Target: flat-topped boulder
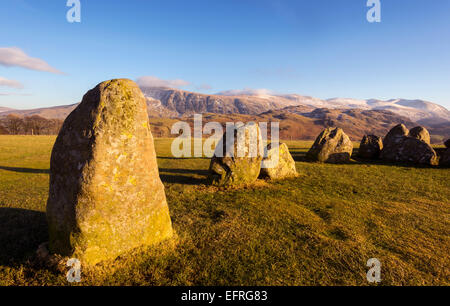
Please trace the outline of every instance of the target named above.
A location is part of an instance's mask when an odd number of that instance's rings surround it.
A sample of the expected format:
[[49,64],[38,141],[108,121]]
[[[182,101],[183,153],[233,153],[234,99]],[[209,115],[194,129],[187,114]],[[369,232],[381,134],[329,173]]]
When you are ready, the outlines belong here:
[[383,148],[383,141],[381,137],[373,135],[365,135],[362,139],[360,145],[358,153],[358,156],[362,158],[371,159],[375,159],[379,158],[381,151]]
[[427,130],[421,127],[417,127],[411,130],[413,131],[412,136],[408,129],[401,123],[390,130],[384,139],[383,144],[383,148],[380,155],[381,159],[392,162],[403,162],[427,165],[438,165],[438,158],[436,153],[429,143],[429,135]]
[[261,165],[262,165],[260,177],[264,178],[275,179],[279,179],[291,177],[295,177],[298,175],[295,166],[295,162],[290,153],[288,147],[285,143],[280,143],[276,145],[274,143],[270,143],[266,148],[266,153]]
[[349,161],[351,157],[353,149],[353,145],[350,139],[344,132],[341,128],[327,128],[317,137],[313,145],[306,155],[307,159],[314,161],[330,163],[344,163]]
[[160,179],[152,135],[150,131],[145,98],[138,86],[132,80],[118,79],[101,83],[86,93],[78,107],[67,117],[53,147],[50,170],[50,187],[47,205],[47,215],[49,227],[49,252],[79,259],[82,264],[95,264],[103,260],[112,259],[127,251],[140,246],[153,245],[172,236],[172,226],[163,185]]
[[219,142],[210,163],[209,174],[208,179],[211,184],[218,186],[226,186],[233,185],[250,184],[255,182],[260,174],[263,151],[261,133],[258,125],[252,122],[239,126],[235,127],[231,133],[225,132],[222,138]]

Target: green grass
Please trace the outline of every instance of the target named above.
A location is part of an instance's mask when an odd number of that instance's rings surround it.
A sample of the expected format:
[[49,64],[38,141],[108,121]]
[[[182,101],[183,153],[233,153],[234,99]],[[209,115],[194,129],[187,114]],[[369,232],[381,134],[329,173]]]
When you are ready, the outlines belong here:
[[[304,154],[312,143],[299,141],[288,142],[300,176],[294,179],[272,182],[260,181],[252,186],[228,189],[205,186],[205,177],[209,164],[209,159],[175,159],[170,157],[170,139],[155,139],[161,177],[165,186],[170,211],[177,238],[156,248],[138,249],[117,259],[83,271],[81,285],[366,285],[366,261],[374,256],[382,262],[382,285],[450,285],[450,186],[449,181],[450,169],[369,163],[358,161],[343,165],[316,164],[302,161]],[[69,285],[64,273],[44,267],[34,260],[34,253],[38,245],[47,239],[45,213],[50,153],[55,138],[43,136],[0,136],[0,285]]]

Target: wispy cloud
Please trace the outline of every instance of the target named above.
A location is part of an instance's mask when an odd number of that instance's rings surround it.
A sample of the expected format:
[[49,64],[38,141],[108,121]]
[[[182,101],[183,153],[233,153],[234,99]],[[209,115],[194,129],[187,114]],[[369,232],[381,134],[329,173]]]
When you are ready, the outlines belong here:
[[0,65],[8,67],[20,67],[32,70],[48,72],[58,74],[62,74],[64,73],[54,68],[42,59],[30,57],[24,51],[19,48],[15,47],[4,47],[0,49]]
[[32,94],[22,93],[0,93],[0,96],[32,96]]
[[223,91],[216,94],[218,95],[231,96],[244,95],[257,96],[268,95],[272,95],[276,94],[272,91],[268,89],[257,89],[245,88],[241,90],[231,90]]
[[139,78],[138,78],[136,82],[141,87],[165,87],[178,88],[190,85],[190,82],[183,80],[179,79],[173,80],[163,80],[154,76],[143,76]]
[[212,86],[208,84],[202,84],[198,86],[196,86],[197,91],[198,90],[211,90],[212,88]]
[[0,76],[0,86],[3,87],[8,87],[12,88],[21,89],[25,86],[18,81],[14,80],[10,80]]

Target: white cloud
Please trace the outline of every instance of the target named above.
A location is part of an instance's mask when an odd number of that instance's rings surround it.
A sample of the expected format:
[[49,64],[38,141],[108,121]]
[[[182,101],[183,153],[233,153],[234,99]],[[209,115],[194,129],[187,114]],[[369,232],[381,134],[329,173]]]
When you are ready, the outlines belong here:
[[246,89],[238,90],[229,90],[217,93],[217,95],[232,96],[243,95],[258,96],[273,95],[274,93],[273,91],[266,89],[256,89],[244,88]]
[[208,84],[202,84],[198,86],[195,88],[198,90],[211,90],[212,88],[212,86]]
[[24,93],[26,94],[12,93],[0,93],[0,96],[33,96],[30,94],[28,94]]
[[190,82],[183,80],[179,79],[173,80],[163,80],[158,78],[154,76],[142,76],[144,77],[139,77],[136,82],[141,87],[164,87],[177,88],[186,86],[190,85]]
[[10,80],[0,76],[0,86],[14,88],[18,89],[22,89],[23,87],[23,85],[19,82],[14,80]]
[[0,65],[8,67],[20,67],[32,70],[48,72],[58,74],[63,74],[62,72],[50,66],[48,63],[41,59],[28,56],[24,51],[19,48],[15,47],[5,47],[0,49]]

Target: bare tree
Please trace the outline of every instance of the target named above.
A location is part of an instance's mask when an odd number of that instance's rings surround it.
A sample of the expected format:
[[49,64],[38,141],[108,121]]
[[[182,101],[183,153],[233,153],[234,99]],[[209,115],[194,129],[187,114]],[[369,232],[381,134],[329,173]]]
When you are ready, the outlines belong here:
[[4,121],[4,125],[9,132],[9,134],[11,134],[15,135],[20,134],[21,130],[23,129],[24,123],[23,119],[17,115],[13,114],[8,114],[10,115],[7,115]]

